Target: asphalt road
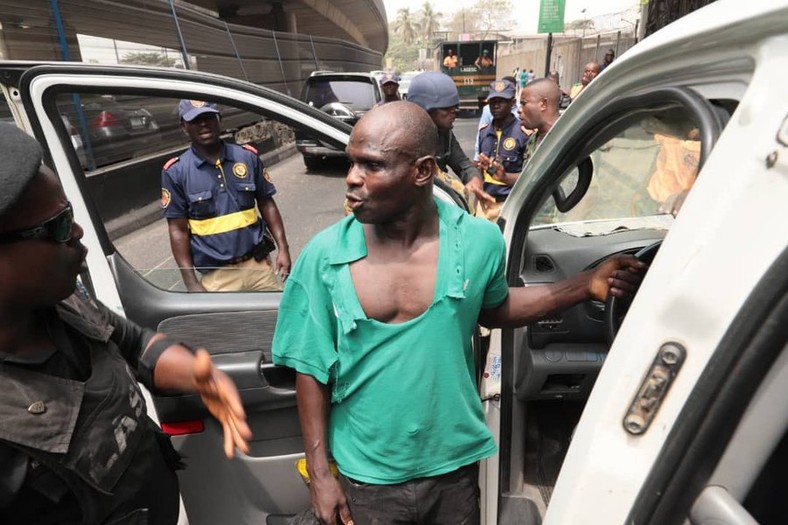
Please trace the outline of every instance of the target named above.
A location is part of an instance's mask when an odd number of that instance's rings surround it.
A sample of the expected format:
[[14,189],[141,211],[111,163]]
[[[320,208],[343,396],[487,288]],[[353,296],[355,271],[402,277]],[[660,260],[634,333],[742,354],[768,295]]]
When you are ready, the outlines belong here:
[[[342,206],[346,187],[344,182],[347,166],[342,162],[327,163],[324,169],[316,173],[307,173],[300,154],[296,154],[268,168],[277,189],[275,198],[284,222],[293,261],[313,235],[343,217]],[[170,249],[166,223],[163,219],[117,239],[115,245],[121,255],[141,274],[162,288],[176,290],[183,289]],[[454,131],[467,155],[472,156],[478,118],[457,118]]]

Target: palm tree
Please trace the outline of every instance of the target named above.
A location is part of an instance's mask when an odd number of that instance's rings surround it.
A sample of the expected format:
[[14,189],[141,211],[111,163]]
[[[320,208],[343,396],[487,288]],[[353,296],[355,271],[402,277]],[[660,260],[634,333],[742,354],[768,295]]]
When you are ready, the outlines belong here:
[[428,43],[432,41],[433,35],[439,28],[440,21],[442,14],[434,11],[433,5],[429,1],[425,1],[422,7],[418,24],[422,39]]
[[396,22],[394,24],[394,31],[401,39],[404,43],[409,44],[416,40],[417,33],[416,24],[411,13],[409,8],[402,8],[398,10]]

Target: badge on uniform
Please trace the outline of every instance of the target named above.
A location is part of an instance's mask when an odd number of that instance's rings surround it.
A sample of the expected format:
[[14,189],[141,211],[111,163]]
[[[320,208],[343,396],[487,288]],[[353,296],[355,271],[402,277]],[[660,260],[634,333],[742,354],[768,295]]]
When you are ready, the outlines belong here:
[[266,168],[264,168],[263,171],[263,176],[266,181],[270,183],[273,183],[270,174]]
[[170,204],[171,198],[170,192],[166,189],[162,187],[161,194],[161,206],[162,208],[166,208]]
[[494,90],[497,92],[502,92],[506,88],[506,84],[502,81],[497,81],[494,86]]
[[507,137],[503,142],[502,146],[505,150],[510,151],[514,149],[515,149],[516,145],[517,145],[516,140],[512,137]]
[[189,100],[190,104],[194,107],[201,107],[205,106],[206,103],[204,101],[198,100]]
[[246,178],[248,174],[248,168],[244,163],[238,162],[233,165],[232,170],[233,173],[237,178],[242,179]]

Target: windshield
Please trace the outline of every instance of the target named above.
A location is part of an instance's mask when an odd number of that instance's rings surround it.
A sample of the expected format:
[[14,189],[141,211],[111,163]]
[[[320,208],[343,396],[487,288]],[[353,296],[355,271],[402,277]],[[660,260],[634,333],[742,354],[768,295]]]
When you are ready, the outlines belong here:
[[308,86],[305,101],[315,107],[320,108],[332,102],[339,102],[347,106],[354,111],[367,111],[376,103],[373,85],[370,81],[347,79],[338,80],[322,79],[311,79]]
[[[564,213],[557,210],[552,197],[546,201],[532,225],[561,225],[561,229],[591,235],[601,235],[617,229],[647,227],[657,224],[668,225],[678,212],[698,173],[701,144],[696,127],[685,118],[670,115],[670,118],[651,116],[633,123],[590,154],[593,165],[593,177],[587,193],[573,209]],[[572,168],[562,179],[561,186],[565,194],[569,195],[577,183],[577,168]],[[647,220],[663,216],[658,220]]]

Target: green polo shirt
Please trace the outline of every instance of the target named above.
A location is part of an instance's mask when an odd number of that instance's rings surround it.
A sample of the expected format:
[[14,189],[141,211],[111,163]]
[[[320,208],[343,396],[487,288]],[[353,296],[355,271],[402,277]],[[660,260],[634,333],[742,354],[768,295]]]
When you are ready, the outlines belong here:
[[391,484],[450,472],[496,453],[495,443],[486,425],[476,384],[471,340],[481,308],[498,307],[509,294],[504,275],[505,253],[503,238],[494,223],[473,217],[460,209],[436,200],[439,217],[439,250],[437,278],[433,303],[422,315],[401,324],[388,324],[367,318],[356,295],[349,265],[367,255],[363,226],[351,215],[315,236],[300,255],[283,293],[273,344],[274,362],[297,370],[331,386],[331,405],[329,421],[329,446],[342,474],[366,483]]

